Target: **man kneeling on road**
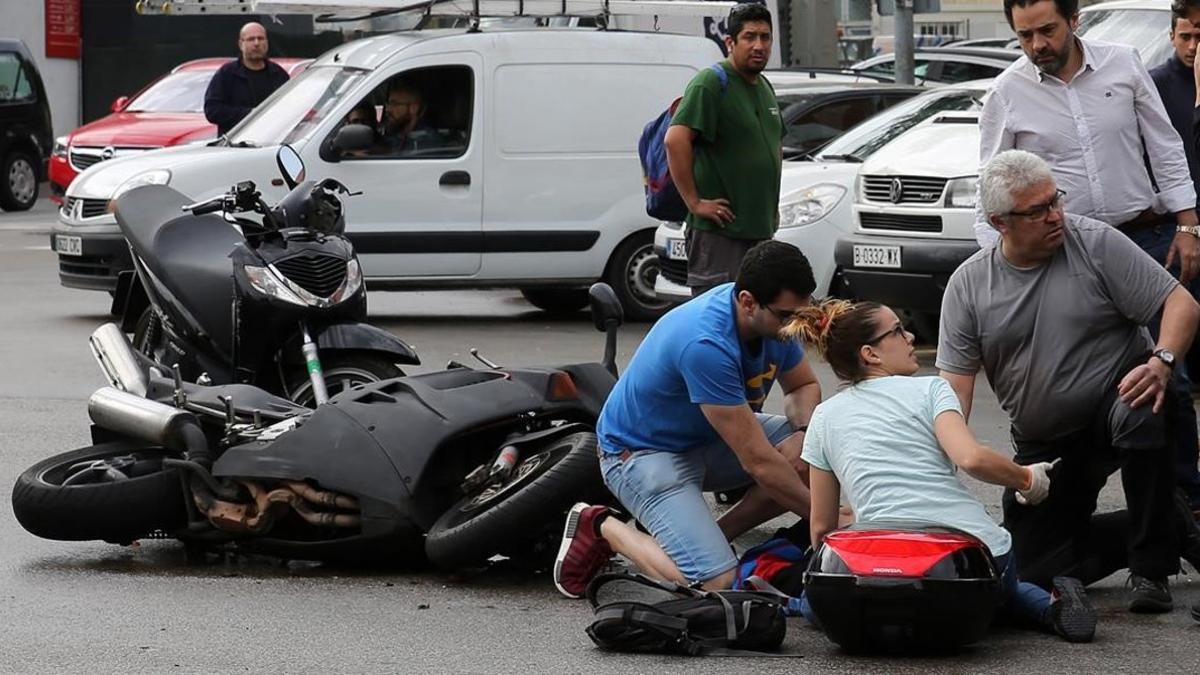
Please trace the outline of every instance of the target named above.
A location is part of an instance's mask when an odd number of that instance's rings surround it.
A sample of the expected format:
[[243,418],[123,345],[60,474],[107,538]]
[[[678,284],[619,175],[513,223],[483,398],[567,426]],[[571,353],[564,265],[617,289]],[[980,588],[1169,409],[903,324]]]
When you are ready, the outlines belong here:
[[[1060,459],[1047,500],[1035,506],[1021,503],[1010,488],[1003,496],[1004,526],[1011,532],[1020,578],[1046,587],[1054,576],[1069,575],[1089,584],[1127,567],[1132,575],[1131,612],[1167,612],[1173,608],[1167,577],[1178,571],[1181,552],[1193,565],[1200,561],[1200,538],[1186,503],[1175,494],[1173,440],[1164,403],[1175,357],[1189,349],[1200,316],[1200,308],[1190,294],[1162,267],[1121,232],[1102,222],[1062,212],[1063,197],[1045,161],[1030,153],[1012,149],[995,156],[980,173],[980,205],[1002,238],[966,260],[951,277],[943,301],[937,366],[956,391],[965,415],[969,415],[976,373],[981,366],[1009,418],[1019,465]],[[1094,515],[1100,490],[1119,468],[1128,510]],[[1162,322],[1157,345],[1144,327],[1162,310]]]
[[[809,262],[794,245],[768,240],[749,250],[742,263],[736,282],[721,285],[663,316],[647,335],[606,402],[597,425],[604,482],[651,535],[621,522],[608,507],[577,504],[570,512],[554,571],[555,586],[567,597],[582,597],[590,581],[616,551],[631,560],[645,575],[682,584],[700,583],[709,590],[730,587],[737,561],[728,541],[787,510],[807,518],[810,507],[805,466],[800,458],[805,427],[821,395],[819,383],[798,342],[778,335],[800,309],[810,304],[815,284]],[[715,521],[702,491],[725,491],[749,486],[744,498]],[[776,378],[784,391],[786,415],[765,415],[759,411]]]

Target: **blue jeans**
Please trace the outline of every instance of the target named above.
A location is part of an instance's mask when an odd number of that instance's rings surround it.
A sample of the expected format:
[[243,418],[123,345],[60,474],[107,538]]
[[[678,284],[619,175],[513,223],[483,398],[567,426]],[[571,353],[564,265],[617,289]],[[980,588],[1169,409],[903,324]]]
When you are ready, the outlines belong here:
[[[709,446],[678,452],[647,449],[635,450],[624,460],[606,448],[600,460],[602,474],[608,488],[651,534],[689,582],[702,582],[719,576],[737,566],[737,558],[715,520],[703,495],[703,491],[725,491],[747,486],[753,482],[727,444],[719,440]],[[756,416],[772,446],[777,445],[793,433],[785,416],[760,414]]]
[[[1175,394],[1176,408],[1174,418],[1175,434],[1176,482],[1194,506],[1200,506],[1200,471],[1197,466],[1200,459],[1200,439],[1197,432],[1197,417],[1191,395],[1191,384],[1187,370],[1185,354],[1180,354],[1177,359],[1172,384]],[[1164,264],[1175,234],[1174,223],[1165,222],[1159,226],[1128,232],[1127,236],[1160,264]],[[1160,313],[1153,319],[1149,328],[1153,339],[1158,340],[1161,317]],[[1175,264],[1169,271],[1178,279],[1180,268]],[[1197,285],[1194,281],[1190,290],[1195,297]]]

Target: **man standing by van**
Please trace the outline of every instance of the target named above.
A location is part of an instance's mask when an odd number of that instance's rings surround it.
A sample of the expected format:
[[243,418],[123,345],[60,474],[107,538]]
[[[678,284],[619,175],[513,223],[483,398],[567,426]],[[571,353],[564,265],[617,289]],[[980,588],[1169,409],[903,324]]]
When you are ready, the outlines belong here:
[[224,136],[254,108],[288,80],[287,72],[283,68],[267,59],[269,45],[265,28],[259,23],[249,22],[240,29],[238,43],[240,54],[239,58],[224,65],[215,73],[205,93],[204,108],[206,119],[218,127],[218,135]]
[[772,16],[763,4],[743,3],[730,10],[726,43],[729,58],[719,64],[724,76],[707,67],[689,83],[665,137],[670,176],[689,210],[687,225],[688,284],[695,297],[734,278],[747,251],[760,241],[772,238],[778,226],[778,206],[781,170],[781,144],[784,129],[773,88],[760,74],[766,67],[772,47]]

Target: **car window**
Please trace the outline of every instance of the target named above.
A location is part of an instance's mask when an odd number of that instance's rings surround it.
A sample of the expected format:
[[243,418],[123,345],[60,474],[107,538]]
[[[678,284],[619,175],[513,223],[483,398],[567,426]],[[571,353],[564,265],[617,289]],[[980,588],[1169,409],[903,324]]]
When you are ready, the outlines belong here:
[[[860,70],[862,72],[872,74],[894,77],[895,73],[895,60],[894,57]],[[921,80],[928,78],[931,65],[929,59],[914,59],[914,79]]]
[[944,61],[942,65],[942,69],[938,79],[942,82],[949,83],[957,83],[975,80],[993,78],[999,75],[1005,69],[995,66],[982,64],[951,61]]
[[1093,40],[1109,42],[1131,46],[1138,50],[1144,64],[1149,68],[1156,67],[1169,59],[1173,52],[1173,45],[1165,36],[1171,20],[1168,12],[1164,10],[1136,9],[1111,9],[1081,12],[1077,34]]
[[228,142],[234,145],[269,146],[301,140],[311,134],[360,82],[367,72],[357,69],[327,66],[307,69],[274,92],[228,134]]
[[31,82],[26,73],[24,64],[18,55],[12,52],[0,52],[0,103],[25,102],[34,100],[35,96]]
[[181,71],[169,74],[153,83],[133,99],[125,109],[130,112],[156,112],[201,113],[204,109],[204,96],[209,83],[216,71]]
[[347,160],[388,159],[442,159],[459,157],[465,153],[469,145],[473,112],[473,73],[469,66],[454,65],[408,70],[390,77],[348,111],[344,123],[361,123],[357,117],[375,118],[376,141],[369,150],[348,153]]
[[816,157],[851,156],[864,160],[893,139],[922,121],[942,112],[978,109],[982,91],[962,89],[934,90],[910,99],[873,116],[857,126],[847,131],[827,145]]
[[[787,128],[782,144],[790,154],[794,151],[805,153],[812,151],[869,117],[875,112],[874,96],[864,96],[859,98],[835,101],[808,110],[798,117],[787,122]],[[789,117],[785,109],[785,120]]]

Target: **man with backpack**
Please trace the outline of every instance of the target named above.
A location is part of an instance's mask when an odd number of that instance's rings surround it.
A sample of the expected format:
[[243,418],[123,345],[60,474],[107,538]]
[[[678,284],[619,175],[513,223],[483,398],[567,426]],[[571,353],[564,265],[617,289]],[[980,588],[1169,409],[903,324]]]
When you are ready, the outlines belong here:
[[729,57],[713,68],[705,69],[692,79],[672,118],[665,140],[670,176],[688,210],[687,226],[688,285],[696,296],[733,279],[746,252],[759,242],[773,237],[778,225],[778,206],[781,172],[781,144],[784,128],[774,90],[762,75],[770,55],[772,42],[772,16],[763,4],[743,3],[730,10],[725,41]]

